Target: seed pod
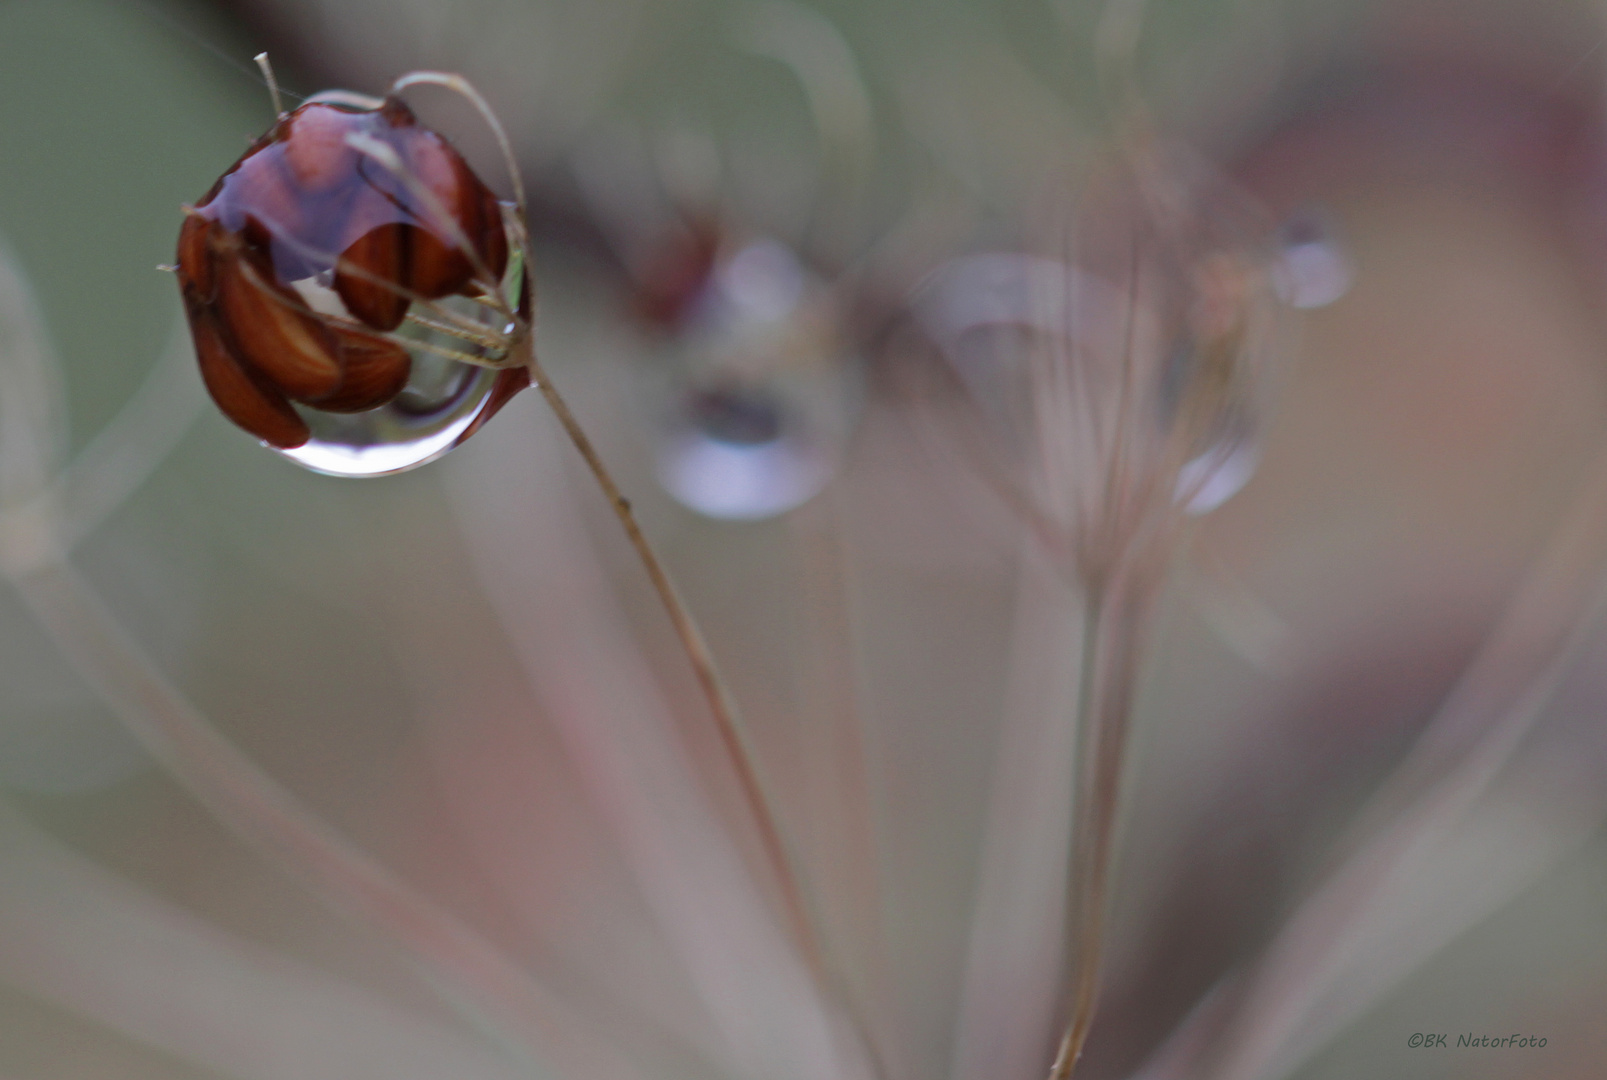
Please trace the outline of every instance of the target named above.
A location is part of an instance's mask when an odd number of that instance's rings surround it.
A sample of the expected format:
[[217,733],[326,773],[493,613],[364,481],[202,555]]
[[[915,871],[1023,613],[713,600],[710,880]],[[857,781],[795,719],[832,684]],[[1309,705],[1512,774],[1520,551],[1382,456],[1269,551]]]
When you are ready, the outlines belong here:
[[410,298],[386,282],[408,282],[407,269],[410,226],[392,222],[379,225],[363,234],[343,251],[334,281],[334,288],[353,316],[374,329],[389,331],[400,325],[411,303]]
[[[413,305],[453,296],[492,297],[485,332],[467,333],[464,346],[442,343],[431,356],[484,356],[493,363],[506,354],[485,346],[510,323],[500,299],[509,260],[509,241],[500,203],[446,140],[420,125],[407,106],[392,96],[371,110],[313,101],[282,117],[212,187],[196,207],[187,209],[178,244],[177,270],[205,383],[225,416],[271,445],[285,450],[307,443],[317,413],[360,413],[387,405],[407,388],[418,338],[388,336],[402,328]],[[437,312],[429,326],[452,325]]]
[[186,301],[207,308],[216,300],[216,282],[213,257],[210,249],[211,233],[215,227],[210,219],[198,213],[188,212],[181,230],[177,256],[177,261],[181,271],[181,283]]
[[411,360],[406,351],[395,343],[378,336],[338,329],[333,332],[339,342],[343,377],[341,383],[332,393],[314,403],[321,410],[340,413],[359,412],[378,407],[392,400],[406,387],[411,371]]
[[294,292],[271,281],[265,262],[245,252],[219,265],[218,312],[236,346],[237,355],[291,398],[301,400],[316,399],[332,392],[342,380],[333,337]]
[[190,323],[201,375],[206,388],[221,411],[237,425],[272,446],[282,449],[296,448],[307,442],[310,432],[306,423],[291,407],[287,399],[250,372],[233,356],[223,335],[209,314],[191,311]]

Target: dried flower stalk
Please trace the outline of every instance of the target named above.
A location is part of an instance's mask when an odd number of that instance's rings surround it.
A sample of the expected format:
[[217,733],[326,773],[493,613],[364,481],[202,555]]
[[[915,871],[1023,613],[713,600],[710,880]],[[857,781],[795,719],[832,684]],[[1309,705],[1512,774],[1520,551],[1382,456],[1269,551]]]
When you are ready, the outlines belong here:
[[1156,601],[1187,513],[1210,508],[1201,498],[1235,455],[1247,453],[1265,396],[1275,312],[1264,258],[1251,241],[1244,210],[1196,165],[1135,139],[1123,172],[1134,203],[1117,219],[1128,235],[1101,241],[1125,272],[1119,326],[1111,315],[1111,297],[1075,272],[1068,274],[1063,316],[1070,328],[1057,347],[1039,354],[1033,366],[1037,445],[1038,530],[1060,538],[1061,558],[1083,593],[1084,609],[1076,731],[1073,828],[1068,867],[1068,1016],[1050,1080],[1067,1080],[1082,1051],[1095,1015],[1125,758],[1141,660]]

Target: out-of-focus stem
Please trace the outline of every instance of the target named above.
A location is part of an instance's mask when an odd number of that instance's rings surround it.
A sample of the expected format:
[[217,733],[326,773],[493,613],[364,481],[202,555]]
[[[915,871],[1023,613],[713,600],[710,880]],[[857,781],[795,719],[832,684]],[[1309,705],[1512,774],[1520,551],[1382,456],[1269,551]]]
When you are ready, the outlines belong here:
[[573,412],[546,374],[531,347],[527,361],[533,385],[537,387],[604,494],[645,571],[688,658],[758,834],[771,871],[780,889],[794,937],[820,989],[832,985],[795,866],[788,852],[774,812],[759,775],[755,757],[741,731],[730,694],[715,665],[712,652],[663,565],[638,524],[629,500],[624,496]]
[[1077,710],[1076,775],[1071,853],[1068,862],[1068,931],[1069,963],[1067,1025],[1050,1072],[1050,1080],[1068,1080],[1081,1056],[1096,1010],[1103,953],[1104,925],[1114,850],[1121,781],[1139,664],[1154,589],[1149,582],[1120,573],[1108,581],[1090,582],[1086,595]]
[[362,924],[376,928],[408,949],[429,973],[465,999],[523,1062],[539,1061],[565,1074],[599,1080],[644,1076],[631,1060],[597,1034],[588,1022],[471,927],[443,909],[331,829],[223,737],[160,674],[59,553],[10,578],[22,599],[73,667],[107,700],[144,747],[217,818],[240,836],[278,859],[320,894]]

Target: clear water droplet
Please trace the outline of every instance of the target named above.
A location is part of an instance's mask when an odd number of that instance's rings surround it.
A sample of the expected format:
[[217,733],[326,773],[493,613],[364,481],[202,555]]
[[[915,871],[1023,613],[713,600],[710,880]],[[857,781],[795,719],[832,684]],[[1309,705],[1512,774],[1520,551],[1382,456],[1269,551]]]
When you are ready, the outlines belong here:
[[[406,388],[392,401],[376,409],[355,413],[333,413],[298,404],[294,407],[307,423],[312,435],[305,445],[275,452],[314,472],[343,477],[373,477],[406,471],[437,459],[470,437],[515,394],[529,385],[528,373],[523,367],[499,369],[453,359],[443,352],[493,359],[496,339],[505,340],[516,331],[491,307],[457,295],[434,302],[438,306],[485,330],[485,343],[476,343],[411,317],[389,337],[407,346],[413,364]],[[520,236],[510,224],[510,260],[501,288],[510,305],[528,310]],[[344,316],[346,308],[331,288],[311,277],[293,284],[313,309]]]
[[427,355],[416,359],[408,387],[397,399],[377,409],[355,414],[326,413],[303,407],[297,409],[307,421],[313,435],[305,445],[278,453],[312,471],[342,477],[373,477],[405,471],[437,459],[469,437],[517,392],[530,384],[524,368],[500,371]]
[[1331,214],[1316,208],[1307,208],[1294,214],[1278,231],[1279,252],[1271,271],[1274,287],[1284,302],[1298,309],[1317,309],[1336,302],[1348,292],[1354,280],[1354,268],[1340,240]]

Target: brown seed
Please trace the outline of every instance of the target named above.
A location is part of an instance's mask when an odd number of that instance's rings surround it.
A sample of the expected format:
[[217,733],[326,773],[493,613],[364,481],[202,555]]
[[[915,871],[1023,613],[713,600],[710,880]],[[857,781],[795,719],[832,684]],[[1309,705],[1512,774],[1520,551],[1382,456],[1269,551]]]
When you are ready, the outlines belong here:
[[398,179],[363,159],[351,176],[350,193],[338,231],[331,235],[332,247],[341,254],[336,266],[334,286],[353,316],[376,329],[390,330],[399,325],[411,301],[400,290],[404,282],[409,255],[408,217]]
[[[432,194],[451,221],[443,221],[436,209],[428,205],[415,206],[421,231],[413,237],[408,282],[417,293],[433,298],[460,292],[476,274],[473,262],[454,234],[460,232],[483,262],[488,263],[485,233],[483,194],[487,191],[455,150],[434,132],[415,127],[396,133],[399,154],[422,186]],[[487,265],[492,274],[500,278],[502,268]],[[500,230],[500,212],[495,221]]]
[[224,337],[209,314],[191,306],[189,319],[201,376],[210,395],[220,410],[235,424],[270,445],[283,449],[291,449],[305,444],[310,436],[309,428],[284,397],[252,375],[231,353]]
[[333,392],[341,379],[334,340],[320,320],[308,311],[296,293],[272,282],[260,264],[265,261],[244,250],[235,257],[222,260],[219,265],[219,314],[232,339],[240,358],[293,400],[312,400]]
[[[389,331],[400,325],[411,302],[409,297],[385,283],[399,283],[405,277],[408,254],[409,227],[391,222],[367,231],[342,252],[334,280],[334,288],[354,317],[375,329]],[[353,272],[354,267],[367,274]]]
[[332,328],[339,342],[344,375],[341,384],[333,393],[316,401],[316,408],[332,412],[360,412],[379,407],[395,398],[405,387],[411,372],[411,359],[402,347],[386,339],[337,328]]
[[409,255],[406,284],[411,290],[426,298],[435,299],[462,291],[473,277],[473,268],[468,258],[454,245],[420,229],[409,227]]
[[441,144],[443,152],[450,155],[457,178],[458,203],[456,213],[461,229],[472,245],[481,262],[494,280],[501,278],[505,270],[507,257],[506,237],[499,204],[494,195],[477,177],[462,158],[442,139]]
[[188,300],[201,304],[210,304],[216,299],[216,277],[214,271],[214,253],[211,243],[212,224],[202,212],[186,208],[185,222],[181,228],[176,258],[182,291]]

